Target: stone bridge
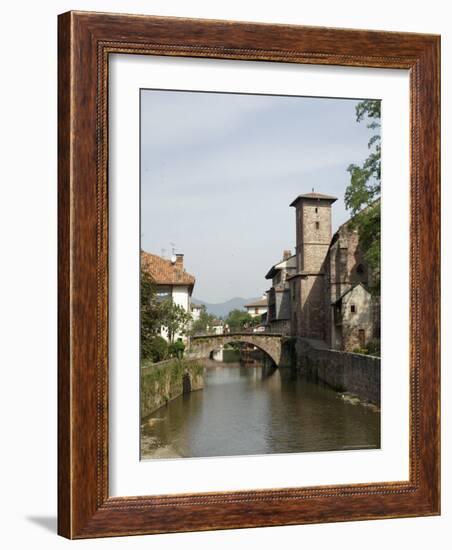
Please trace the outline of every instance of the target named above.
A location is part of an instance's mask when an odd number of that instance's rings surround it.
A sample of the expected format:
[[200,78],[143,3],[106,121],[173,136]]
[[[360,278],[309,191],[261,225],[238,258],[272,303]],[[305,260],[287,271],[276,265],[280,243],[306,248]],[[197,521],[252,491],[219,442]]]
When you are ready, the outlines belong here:
[[280,366],[282,358],[282,334],[259,332],[237,332],[239,333],[209,334],[192,336],[190,340],[189,356],[195,358],[208,358],[212,352],[230,343],[244,343],[252,345],[266,353],[272,359],[276,366]]

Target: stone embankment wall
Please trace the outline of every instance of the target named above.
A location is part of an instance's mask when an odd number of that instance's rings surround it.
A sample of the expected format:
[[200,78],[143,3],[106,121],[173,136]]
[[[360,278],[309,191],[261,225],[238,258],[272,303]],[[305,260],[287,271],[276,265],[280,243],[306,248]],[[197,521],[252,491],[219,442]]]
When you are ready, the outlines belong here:
[[295,344],[295,351],[296,365],[302,375],[323,382],[337,391],[348,392],[355,394],[361,399],[380,405],[380,358],[359,354],[326,349],[316,345],[301,338],[297,338]]
[[198,360],[182,359],[170,359],[159,363],[143,362],[141,369],[140,394],[140,406],[141,418],[144,418],[173,399],[185,393],[203,388],[204,384],[203,369],[202,365]]

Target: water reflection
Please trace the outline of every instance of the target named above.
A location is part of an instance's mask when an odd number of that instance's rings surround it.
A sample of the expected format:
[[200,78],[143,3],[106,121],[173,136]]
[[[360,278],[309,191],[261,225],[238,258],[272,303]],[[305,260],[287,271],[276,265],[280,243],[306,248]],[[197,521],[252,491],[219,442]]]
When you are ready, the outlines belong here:
[[204,457],[261,454],[365,448],[380,448],[380,414],[361,405],[353,405],[345,402],[340,395],[328,388],[302,379],[289,369],[275,369],[260,365],[221,364],[205,368],[205,389],[181,396],[160,409],[143,422],[141,432],[142,458]]

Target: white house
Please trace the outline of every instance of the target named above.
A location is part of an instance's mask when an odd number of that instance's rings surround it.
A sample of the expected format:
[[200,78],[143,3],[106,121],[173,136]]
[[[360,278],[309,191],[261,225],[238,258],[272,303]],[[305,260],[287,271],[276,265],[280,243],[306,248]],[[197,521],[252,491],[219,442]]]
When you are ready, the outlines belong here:
[[[185,271],[183,263],[184,259],[184,254],[176,254],[169,260],[156,255],[143,251],[141,253],[141,268],[149,274],[156,287],[157,299],[161,301],[170,298],[175,304],[179,305],[187,312],[191,313],[191,297],[195,282],[195,277]],[[161,327],[160,333],[163,338],[169,340],[168,331],[166,327]],[[186,336],[181,334],[174,334],[174,340],[181,338],[186,342]]]
[[221,320],[216,319],[210,324],[209,329],[212,333],[219,335],[223,334],[225,329],[224,322],[220,319]]
[[262,298],[251,303],[247,304],[244,306],[248,313],[253,317],[261,316],[267,313],[268,306],[267,303],[267,297],[265,293]]
[[191,311],[193,323],[199,320],[200,318],[203,307],[203,306],[199,304],[191,303]]

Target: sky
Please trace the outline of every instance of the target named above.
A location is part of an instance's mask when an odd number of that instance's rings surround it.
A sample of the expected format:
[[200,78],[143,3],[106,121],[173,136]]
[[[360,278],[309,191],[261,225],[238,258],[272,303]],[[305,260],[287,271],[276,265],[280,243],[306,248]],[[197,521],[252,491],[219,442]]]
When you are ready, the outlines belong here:
[[264,278],[271,266],[280,261],[284,249],[295,249],[295,210],[289,205],[297,195],[313,191],[338,197],[332,207],[333,231],[350,217],[344,206],[344,193],[350,177],[347,168],[350,163],[360,164],[369,155],[368,143],[371,133],[364,122],[357,123],[355,112],[356,99],[344,99],[152,90],[141,90],[141,246],[143,250],[169,258],[173,250],[184,255],[184,264],[187,271],[196,277],[193,296],[208,303],[219,303],[235,297],[259,297],[271,284]]

